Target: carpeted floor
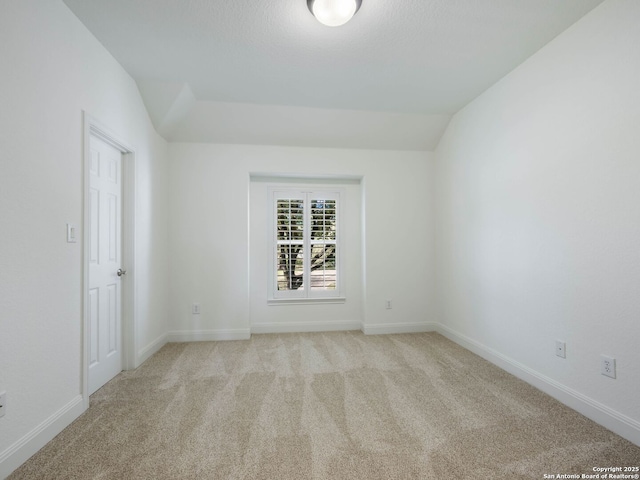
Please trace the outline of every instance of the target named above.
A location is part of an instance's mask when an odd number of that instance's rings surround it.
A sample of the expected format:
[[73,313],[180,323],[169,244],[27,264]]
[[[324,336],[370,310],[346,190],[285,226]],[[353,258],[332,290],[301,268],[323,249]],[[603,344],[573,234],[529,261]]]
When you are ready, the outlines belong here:
[[92,396],[89,410],[13,474],[9,479],[368,479],[543,479],[545,474],[591,474],[593,467],[640,465],[640,448],[599,426],[537,390],[437,334],[366,336],[356,331],[306,334],[257,335],[246,341],[169,344],[137,370],[120,374]]

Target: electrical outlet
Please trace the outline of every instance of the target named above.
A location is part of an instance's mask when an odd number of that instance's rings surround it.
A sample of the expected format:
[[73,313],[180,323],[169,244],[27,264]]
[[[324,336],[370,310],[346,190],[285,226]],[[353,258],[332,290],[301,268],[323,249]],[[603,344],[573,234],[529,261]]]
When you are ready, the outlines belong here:
[[386,300],[386,309],[392,309],[392,301],[390,300]]
[[5,415],[6,407],[6,393],[7,392],[4,391],[0,392],[0,417],[2,417]]
[[566,358],[566,343],[558,340],[556,342],[556,349],[555,347],[556,352],[556,356],[563,358]]
[[192,305],[192,314],[200,314],[201,312],[200,304],[199,303],[195,303],[193,304]]
[[601,374],[616,379],[616,363],[615,358],[609,357],[605,355],[601,355]]

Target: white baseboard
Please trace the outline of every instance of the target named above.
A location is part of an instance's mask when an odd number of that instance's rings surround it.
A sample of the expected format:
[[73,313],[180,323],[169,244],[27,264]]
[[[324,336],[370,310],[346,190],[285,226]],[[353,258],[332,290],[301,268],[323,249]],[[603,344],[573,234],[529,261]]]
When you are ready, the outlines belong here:
[[325,321],[321,322],[284,322],[262,323],[253,324],[251,327],[251,334],[280,333],[311,332],[345,331],[356,330],[361,330],[362,324],[358,321]]
[[494,350],[441,324],[436,324],[436,331],[454,342],[478,355],[524,381],[534,386],[569,407],[633,443],[640,446],[640,422],[624,415],[599,402],[550,378]]
[[189,330],[183,331],[172,331],[168,332],[166,338],[167,342],[184,342],[207,341],[236,340],[245,340],[249,339],[251,333],[250,329],[231,329],[221,330],[207,330],[193,331]]
[[165,333],[152,342],[148,345],[139,351],[137,356],[136,363],[136,368],[141,365],[154,354],[160,350],[167,342],[167,334]]
[[59,410],[4,451],[0,453],[0,478],[4,479],[33,455],[69,425],[85,411],[83,397],[78,395],[66,405]]
[[414,322],[410,323],[400,323],[378,324],[363,324],[362,330],[365,335],[386,334],[413,333],[431,332],[437,330],[437,324],[432,322]]

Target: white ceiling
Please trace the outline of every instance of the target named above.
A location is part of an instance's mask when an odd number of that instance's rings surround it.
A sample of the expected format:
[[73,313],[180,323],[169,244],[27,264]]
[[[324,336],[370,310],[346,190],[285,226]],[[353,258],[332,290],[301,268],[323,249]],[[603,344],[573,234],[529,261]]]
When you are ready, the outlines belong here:
[[325,27],[308,12],[306,0],[64,0],[66,4],[137,81],[151,118],[159,133],[170,141],[300,145],[304,146],[433,150],[453,114],[600,3],[603,0],[364,0],[358,14],[343,27]]

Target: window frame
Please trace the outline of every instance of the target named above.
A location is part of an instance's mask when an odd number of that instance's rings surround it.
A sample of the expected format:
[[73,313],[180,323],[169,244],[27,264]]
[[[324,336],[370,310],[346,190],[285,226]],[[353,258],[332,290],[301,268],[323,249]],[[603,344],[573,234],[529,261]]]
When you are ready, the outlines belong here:
[[[268,297],[268,304],[332,303],[344,303],[344,275],[343,260],[344,240],[342,219],[344,215],[346,194],[344,189],[330,186],[310,185],[297,184],[293,186],[272,185],[268,187],[268,262],[269,266]],[[279,255],[277,233],[278,209],[278,200],[303,200],[303,259],[310,259],[311,246],[314,242],[311,238],[311,200],[336,200],[336,231],[335,246],[336,286],[335,290],[311,290],[310,285],[310,279],[311,271],[309,262],[305,261],[303,271],[303,288],[294,290],[278,290],[278,284],[277,280]]]

